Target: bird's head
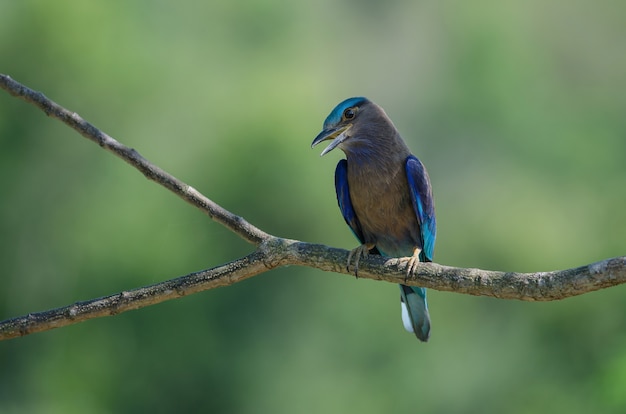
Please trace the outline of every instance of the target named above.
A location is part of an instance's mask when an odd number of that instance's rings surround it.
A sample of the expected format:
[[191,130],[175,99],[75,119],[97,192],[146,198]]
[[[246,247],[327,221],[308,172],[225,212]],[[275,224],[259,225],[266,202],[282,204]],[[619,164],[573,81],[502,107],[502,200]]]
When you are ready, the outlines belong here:
[[321,157],[337,147],[341,148],[345,152],[352,152],[363,146],[378,146],[382,144],[381,140],[388,136],[393,136],[396,131],[394,126],[381,108],[364,97],[355,97],[344,100],[333,109],[324,122],[323,129],[315,138],[312,143],[312,148],[323,141],[332,140],[328,146],[322,151]]

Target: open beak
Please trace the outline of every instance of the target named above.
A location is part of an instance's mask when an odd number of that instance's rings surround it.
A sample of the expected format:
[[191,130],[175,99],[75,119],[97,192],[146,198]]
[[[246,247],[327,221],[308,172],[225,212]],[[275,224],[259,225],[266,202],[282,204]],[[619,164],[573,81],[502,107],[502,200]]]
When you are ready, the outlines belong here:
[[348,138],[347,133],[353,125],[349,124],[338,127],[323,130],[313,141],[311,147],[315,146],[323,141],[330,140],[332,139],[332,141],[322,152],[320,155],[321,157],[331,151]]

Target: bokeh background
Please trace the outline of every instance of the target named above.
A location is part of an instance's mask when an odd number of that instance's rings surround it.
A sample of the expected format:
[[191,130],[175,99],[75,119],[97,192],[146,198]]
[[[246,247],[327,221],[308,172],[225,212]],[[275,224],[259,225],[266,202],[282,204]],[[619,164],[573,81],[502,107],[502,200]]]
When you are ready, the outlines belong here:
[[[0,70],[74,111],[227,208],[275,235],[346,248],[357,246],[336,205],[332,176],[341,151],[322,157],[309,146],[330,110],[342,99],[362,94],[382,105],[430,172],[435,192],[439,230],[435,258],[441,264],[511,271],[538,271],[568,268],[626,254],[626,2],[605,0],[503,1],[337,1],[295,2],[268,0],[171,2],[161,1],[0,0]],[[552,303],[525,303],[431,291],[432,341],[423,345],[401,327],[397,286],[296,267],[269,272],[241,283],[124,314],[0,343],[0,413],[44,413],[227,412],[235,413],[406,412],[437,413],[623,413],[626,409],[626,286],[622,286]],[[252,251],[249,245],[78,134],[38,110],[0,92],[0,320],[157,282],[229,261]]]

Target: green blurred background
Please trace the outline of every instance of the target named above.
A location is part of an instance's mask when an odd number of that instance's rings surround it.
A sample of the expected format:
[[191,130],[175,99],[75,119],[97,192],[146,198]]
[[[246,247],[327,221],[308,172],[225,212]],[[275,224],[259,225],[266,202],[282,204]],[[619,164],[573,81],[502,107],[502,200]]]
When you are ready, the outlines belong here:
[[[272,234],[345,248],[357,246],[336,205],[332,176],[340,151],[321,158],[309,146],[329,111],[344,98],[364,94],[384,107],[414,151],[428,167],[434,187],[439,227],[435,261],[449,265],[513,271],[537,271],[567,268],[626,254],[626,3],[618,1],[344,1],[292,2],[275,0],[194,2],[140,1],[0,1],[0,70],[74,111],[227,208]],[[424,345],[402,329],[397,286],[291,266],[230,286],[132,312],[0,343],[0,413],[270,412],[275,413],[359,412],[484,413],[623,413],[626,409],[626,285],[554,303],[524,303],[430,291],[432,338]],[[100,148],[36,109],[0,91],[0,320],[153,283],[223,263],[252,251],[246,243]]]

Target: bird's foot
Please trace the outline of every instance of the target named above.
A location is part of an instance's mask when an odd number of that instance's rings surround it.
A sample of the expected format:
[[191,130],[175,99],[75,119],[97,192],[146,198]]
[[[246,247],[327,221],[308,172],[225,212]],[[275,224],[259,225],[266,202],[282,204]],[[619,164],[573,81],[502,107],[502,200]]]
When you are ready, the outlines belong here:
[[354,256],[354,269],[355,277],[359,278],[358,277],[358,269],[359,263],[361,258],[365,258],[369,255],[369,251],[376,246],[373,244],[363,244],[358,247],[350,251],[347,261],[347,269],[350,273],[350,264]]
[[408,277],[413,275],[417,269],[418,265],[420,262],[419,256],[421,252],[421,248],[415,248],[412,256],[409,260],[407,264],[406,272],[405,277],[405,283],[408,278]]

